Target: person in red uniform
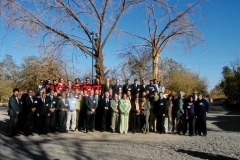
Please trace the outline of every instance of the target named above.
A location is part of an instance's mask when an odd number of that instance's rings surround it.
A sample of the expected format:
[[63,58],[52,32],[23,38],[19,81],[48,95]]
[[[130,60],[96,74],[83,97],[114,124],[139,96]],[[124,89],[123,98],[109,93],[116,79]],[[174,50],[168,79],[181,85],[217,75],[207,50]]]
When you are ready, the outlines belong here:
[[53,82],[54,83],[50,85],[50,90],[54,90],[54,92],[58,91],[56,89],[58,82],[57,84],[57,80],[54,79]]
[[61,91],[66,91],[66,85],[64,83],[64,79],[61,77],[60,76],[59,81],[56,87],[56,91],[59,93],[63,92]]
[[78,89],[78,91],[82,91],[81,82],[79,78],[77,78],[76,77],[75,82],[72,86],[73,91],[74,90]]
[[92,90],[95,90],[93,91],[98,90],[98,95],[101,96],[102,94],[101,90],[102,92],[102,84],[101,86],[99,78],[97,78],[95,79],[95,83],[92,87]]
[[86,78],[86,82],[82,85],[82,90],[86,90],[87,92],[87,94],[89,97],[92,89],[92,86],[90,82],[90,79],[88,78]]

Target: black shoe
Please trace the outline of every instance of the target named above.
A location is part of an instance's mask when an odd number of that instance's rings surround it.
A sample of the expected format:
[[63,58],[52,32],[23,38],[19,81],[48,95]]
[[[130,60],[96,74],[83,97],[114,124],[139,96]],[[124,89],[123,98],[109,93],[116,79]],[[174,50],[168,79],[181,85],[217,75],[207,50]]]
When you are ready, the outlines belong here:
[[87,129],[85,133],[88,133],[88,131]]

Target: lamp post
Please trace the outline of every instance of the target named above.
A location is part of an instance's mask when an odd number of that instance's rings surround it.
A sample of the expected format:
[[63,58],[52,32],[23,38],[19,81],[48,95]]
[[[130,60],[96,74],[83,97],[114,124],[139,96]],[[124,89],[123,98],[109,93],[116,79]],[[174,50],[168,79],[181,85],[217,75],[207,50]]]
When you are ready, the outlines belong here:
[[94,54],[94,43],[95,37],[97,39],[98,38],[98,34],[96,33],[95,35],[94,32],[91,32],[90,34],[91,38],[92,48],[92,85],[94,82],[93,78],[94,80],[94,75],[93,77],[94,73],[93,75],[94,70],[93,72],[94,68],[93,70],[94,61],[93,63],[94,59],[94,56],[93,58]]
[[92,86],[93,84],[93,58],[94,52],[93,54],[94,46],[94,33],[93,32],[89,35],[91,36],[92,50]]

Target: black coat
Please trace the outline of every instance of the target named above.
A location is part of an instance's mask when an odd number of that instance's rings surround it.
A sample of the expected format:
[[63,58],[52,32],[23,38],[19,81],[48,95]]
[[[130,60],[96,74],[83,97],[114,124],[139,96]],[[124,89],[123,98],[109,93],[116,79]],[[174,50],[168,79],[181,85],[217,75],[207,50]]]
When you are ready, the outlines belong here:
[[140,85],[136,84],[138,85],[132,84],[131,86],[132,90],[132,94],[131,94],[134,98],[136,94],[139,93],[140,93]]
[[121,88],[123,88],[122,85],[118,84],[120,85],[114,84],[112,87],[113,92],[115,95],[115,93],[119,94],[119,88],[123,89]]
[[159,100],[153,103],[153,112],[155,116],[163,116],[163,114],[166,114],[168,105],[167,100],[164,98],[159,98]]
[[[108,111],[110,110],[110,98],[107,103],[106,101],[106,98],[103,98],[101,101],[101,106],[102,110],[107,112]],[[105,107],[108,107],[108,110],[105,109]]]
[[132,86],[130,85],[125,84],[124,86],[123,84],[123,94],[126,94],[128,92],[126,91],[131,91],[132,94]]
[[102,95],[104,95],[106,91],[107,93],[111,87],[112,89],[112,84],[109,84],[109,88],[106,84],[103,84],[102,87]]
[[50,113],[50,107],[48,103],[46,103],[46,98],[45,100],[45,104],[42,100],[42,98],[38,98],[37,103],[38,104],[37,109],[37,114],[39,114],[41,116],[48,116],[46,115]]

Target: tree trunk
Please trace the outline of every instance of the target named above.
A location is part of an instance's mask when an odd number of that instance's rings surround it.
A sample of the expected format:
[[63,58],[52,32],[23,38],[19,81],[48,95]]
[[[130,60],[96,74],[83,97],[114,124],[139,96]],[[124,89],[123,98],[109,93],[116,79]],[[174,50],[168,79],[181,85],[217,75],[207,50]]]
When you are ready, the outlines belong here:
[[105,70],[106,68],[103,62],[104,58],[104,56],[101,51],[98,51],[95,58],[96,58],[96,62],[94,66],[95,68],[96,73],[95,77],[98,77],[100,79],[100,83],[102,84],[105,83],[106,76],[105,74]]
[[153,71],[152,69],[153,72],[152,73],[153,79],[157,79],[158,77],[158,65],[159,59],[159,55],[155,55],[157,56],[153,56],[152,63],[153,61]]

